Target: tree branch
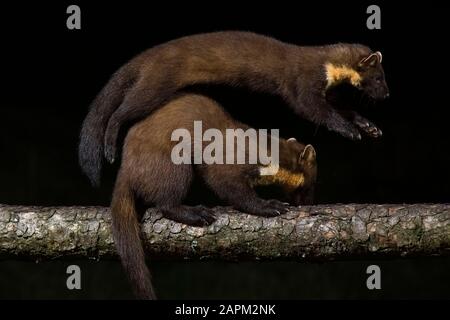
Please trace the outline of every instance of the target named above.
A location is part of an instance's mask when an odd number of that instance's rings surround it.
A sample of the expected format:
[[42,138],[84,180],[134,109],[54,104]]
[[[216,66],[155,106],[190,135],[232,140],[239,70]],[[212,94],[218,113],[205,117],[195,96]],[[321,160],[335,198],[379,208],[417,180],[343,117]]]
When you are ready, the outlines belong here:
[[[288,214],[275,218],[263,218],[240,213],[226,207],[218,207],[214,209],[219,220],[207,228],[190,227],[164,219],[153,209],[147,211],[143,219],[143,236],[149,256],[155,258],[207,258],[227,260],[252,259],[331,260],[335,259],[437,255],[448,255],[450,251],[450,204],[380,205],[352,205],[326,205],[291,208]],[[111,257],[116,255],[110,229],[111,219],[107,208],[99,207],[32,207],[0,205],[0,257],[25,257],[35,259],[69,257],[88,257],[92,258]]]

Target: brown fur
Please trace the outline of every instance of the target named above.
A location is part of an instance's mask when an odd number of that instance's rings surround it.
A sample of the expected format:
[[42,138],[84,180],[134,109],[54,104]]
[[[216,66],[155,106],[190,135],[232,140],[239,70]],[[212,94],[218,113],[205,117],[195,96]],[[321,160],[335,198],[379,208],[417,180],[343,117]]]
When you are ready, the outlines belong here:
[[200,164],[196,165],[186,164],[175,165],[171,159],[172,148],[179,142],[171,141],[172,132],[179,128],[185,128],[193,133],[193,122],[200,119],[204,130],[215,127],[225,134],[225,129],[248,129],[247,126],[234,120],[214,101],[204,96],[191,94],[179,97],[157,110],[153,114],[130,129],[125,140],[121,167],[118,174],[111,207],[112,209],[114,238],[125,268],[130,277],[138,297],[146,299],[155,297],[151,284],[138,231],[138,220],[135,208],[136,199],[142,200],[145,205],[155,205],[167,218],[183,223],[196,226],[205,226],[216,220],[210,209],[201,206],[193,207],[181,205],[190,187],[194,175],[198,175],[219,197],[240,211],[263,216],[276,216],[286,211],[286,205],[276,200],[264,200],[258,196],[252,186],[261,185],[276,184],[284,188],[288,201],[295,205],[311,203],[316,177],[315,149],[293,140],[280,139],[279,151],[280,157],[280,169],[275,176],[260,176],[260,170],[263,166],[259,164]]
[[[222,84],[234,86],[245,86],[252,90],[268,92],[281,96],[298,115],[352,139],[361,139],[360,130],[376,137],[365,119],[357,115],[348,119],[334,109],[325,98],[325,92],[330,85],[337,82],[354,80],[357,73],[360,78],[357,87],[375,98],[381,98],[387,95],[387,88],[381,63],[381,55],[372,55],[371,49],[365,46],[356,44],[341,44],[324,46],[306,47],[288,44],[269,37],[247,32],[218,32],[188,36],[174,40],[147,50],[126,64],[115,74],[96,99],[83,125],[79,154],[81,166],[94,184],[99,183],[103,146],[106,158],[111,162],[115,159],[117,138],[119,130],[124,123],[138,121],[169,101],[185,87],[198,84]],[[329,65],[345,68],[347,74],[338,76],[339,81],[327,81],[325,65]],[[353,76],[348,77],[349,71]]]

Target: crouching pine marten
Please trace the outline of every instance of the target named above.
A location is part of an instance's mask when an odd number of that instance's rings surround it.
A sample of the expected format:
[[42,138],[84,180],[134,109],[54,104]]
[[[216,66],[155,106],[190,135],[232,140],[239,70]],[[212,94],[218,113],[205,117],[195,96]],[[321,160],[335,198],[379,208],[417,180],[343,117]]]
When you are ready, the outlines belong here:
[[[182,204],[195,174],[224,201],[240,211],[260,216],[271,217],[284,213],[287,209],[287,204],[278,200],[266,200],[258,196],[253,188],[263,185],[279,185],[284,191],[285,198],[281,199],[295,205],[311,203],[317,174],[315,149],[310,145],[303,145],[292,138],[287,140],[281,139],[269,141],[278,141],[278,170],[271,170],[274,164],[262,165],[259,161],[250,165],[248,160],[242,164],[231,164],[221,163],[204,164],[174,163],[173,156],[179,142],[175,141],[173,133],[180,128],[195,136],[195,122],[201,121],[203,131],[211,128],[224,134],[228,129],[247,130],[249,127],[234,120],[216,102],[205,96],[193,94],[185,94],[174,99],[131,128],[126,136],[122,156],[122,162],[118,174],[111,204],[114,239],[125,270],[129,275],[137,297],[144,299],[155,298],[140,236],[139,222],[134,203],[138,199],[146,205],[152,205],[159,209],[164,217],[192,226],[205,226],[214,222],[215,218],[210,209],[203,206],[187,206]],[[242,146],[235,145],[233,155]],[[246,147],[246,160],[250,155],[250,151]],[[258,152],[262,150],[252,150]]]

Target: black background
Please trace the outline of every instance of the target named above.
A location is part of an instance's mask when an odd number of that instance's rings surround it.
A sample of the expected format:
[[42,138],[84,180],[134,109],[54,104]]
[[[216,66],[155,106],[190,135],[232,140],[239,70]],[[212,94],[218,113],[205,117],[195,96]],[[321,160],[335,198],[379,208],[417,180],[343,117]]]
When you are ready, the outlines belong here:
[[[108,205],[116,168],[107,167],[103,187],[99,190],[93,189],[77,165],[77,141],[81,123],[87,112],[89,104],[114,71],[133,56],[151,46],[188,34],[225,30],[248,30],[268,35],[284,41],[304,45],[328,44],[338,42],[359,42],[381,51],[391,99],[375,104],[363,99],[360,112],[379,125],[385,135],[378,141],[367,138],[360,142],[352,142],[295,117],[279,98],[237,90],[210,90],[237,118],[255,127],[280,128],[283,137],[294,136],[315,146],[318,154],[319,175],[317,199],[318,203],[387,203],[450,202],[449,143],[448,139],[449,105],[447,101],[448,80],[447,15],[440,2],[390,4],[378,1],[382,12],[382,30],[367,30],[366,25],[368,2],[285,2],[257,3],[240,1],[183,3],[127,2],[118,3],[77,1],[71,2],[2,5],[0,18],[2,49],[2,102],[0,106],[0,203],[44,205]],[[271,263],[259,264],[192,263],[156,262],[152,264],[157,284],[163,298],[232,298],[271,298],[448,297],[449,276],[444,271],[450,267],[449,258],[376,262],[389,270],[383,290],[375,293],[365,289],[365,267],[373,262],[363,261],[322,264]],[[0,265],[0,298],[82,298],[131,297],[118,262],[77,262],[85,269],[87,287],[80,293],[67,292],[64,288],[66,262],[35,264],[29,262],[3,261]],[[75,3],[81,6],[82,30],[66,29],[66,6]]]

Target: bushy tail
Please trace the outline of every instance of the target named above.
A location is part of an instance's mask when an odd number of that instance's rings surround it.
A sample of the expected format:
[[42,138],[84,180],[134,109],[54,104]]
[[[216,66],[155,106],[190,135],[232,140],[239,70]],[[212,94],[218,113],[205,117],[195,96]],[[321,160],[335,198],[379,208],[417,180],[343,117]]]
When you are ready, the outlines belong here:
[[136,297],[140,299],[156,299],[151,282],[150,273],[145,262],[145,255],[140,235],[139,223],[135,207],[134,197],[128,185],[124,183],[118,178],[114,192],[111,206],[113,233],[113,237],[124,268],[129,277],[135,293]]
[[91,105],[90,110],[83,123],[80,135],[79,154],[79,163],[83,171],[88,177],[94,186],[100,185],[100,178],[103,160],[103,152],[104,136],[109,119],[113,113],[119,106],[122,102],[127,88],[134,82],[134,78],[126,64],[113,75],[109,81],[100,92]]

